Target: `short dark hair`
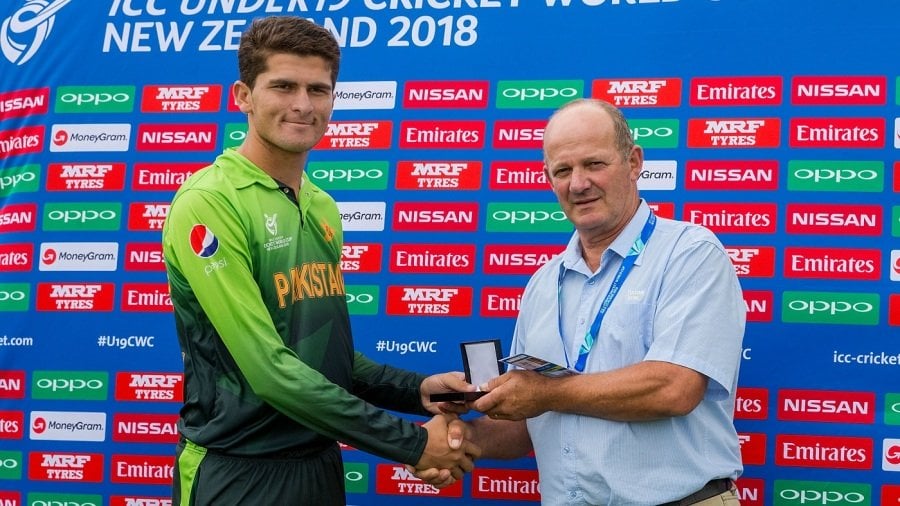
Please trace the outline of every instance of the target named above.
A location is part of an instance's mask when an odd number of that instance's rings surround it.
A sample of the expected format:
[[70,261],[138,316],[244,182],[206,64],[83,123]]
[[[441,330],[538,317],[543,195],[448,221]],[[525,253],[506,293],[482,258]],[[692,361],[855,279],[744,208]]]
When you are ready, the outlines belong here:
[[340,62],[340,48],[333,34],[326,29],[304,18],[293,16],[272,16],[255,19],[241,37],[238,50],[238,61],[239,79],[252,89],[259,74],[265,71],[267,58],[273,54],[284,53],[300,56],[319,56],[330,65],[332,85],[336,84]]

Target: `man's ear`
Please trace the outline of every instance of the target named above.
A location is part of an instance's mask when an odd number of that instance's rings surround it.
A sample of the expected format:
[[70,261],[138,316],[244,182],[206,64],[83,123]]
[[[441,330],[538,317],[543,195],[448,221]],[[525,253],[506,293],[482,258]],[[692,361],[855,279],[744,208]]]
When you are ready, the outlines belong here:
[[644,156],[642,147],[638,145],[633,145],[628,162],[632,176],[632,180],[636,181],[639,179],[642,168],[643,168]]
[[231,90],[232,94],[232,99],[241,112],[246,114],[252,112],[252,108],[250,98],[251,90],[246,84],[241,81],[235,81],[232,86]]

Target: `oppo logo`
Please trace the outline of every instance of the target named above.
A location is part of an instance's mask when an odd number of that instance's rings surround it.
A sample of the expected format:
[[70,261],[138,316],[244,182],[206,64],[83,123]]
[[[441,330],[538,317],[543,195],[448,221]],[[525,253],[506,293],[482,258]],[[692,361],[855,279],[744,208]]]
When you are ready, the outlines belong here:
[[11,301],[21,301],[25,299],[26,295],[23,291],[0,291],[0,302]]
[[319,169],[313,171],[310,175],[313,179],[330,182],[337,181],[345,181],[350,182],[356,180],[379,179],[385,177],[385,173],[380,169],[373,168],[371,169],[335,169],[331,170]]
[[100,506],[96,503],[92,502],[78,502],[70,500],[66,500],[62,501],[58,500],[36,500],[31,502],[29,506]]
[[129,102],[131,98],[127,93],[65,93],[60,97],[60,101],[67,104],[82,105],[87,104],[98,105],[108,103],[115,103],[120,104]]
[[868,181],[877,180],[879,175],[876,171],[869,169],[856,170],[846,169],[799,169],[794,174],[797,179],[804,180],[809,180],[814,182],[827,181],[832,182],[851,181],[855,180]]
[[117,219],[117,212],[110,210],[104,210],[100,211],[94,210],[55,210],[49,212],[47,216],[51,220],[66,223],[73,222],[84,223],[97,220],[109,221]]
[[831,490],[788,489],[784,489],[779,494],[780,498],[791,501],[795,501],[799,504],[813,504],[817,505],[838,504],[857,504],[867,502],[867,498],[863,494],[856,492],[850,492],[844,493],[839,491]]
[[536,99],[540,101],[557,98],[577,98],[580,94],[579,90],[571,87],[563,88],[543,87],[545,88],[508,88],[502,91],[502,97],[524,101],[532,99]]
[[631,129],[632,136],[635,142],[642,138],[653,137],[659,138],[662,137],[670,137],[675,134],[673,129],[666,127],[658,127],[654,128],[648,127],[636,127]]
[[547,212],[549,211],[511,211],[501,210],[493,213],[492,218],[500,222],[507,222],[511,224],[525,223],[532,224],[548,222],[563,222],[567,219],[563,211]]
[[889,408],[891,412],[900,414],[900,402],[899,402],[892,404]]
[[36,385],[39,389],[54,391],[63,391],[72,392],[80,390],[100,390],[104,388],[104,384],[101,380],[65,379],[60,378],[54,379],[43,378],[36,381]]
[[345,474],[345,480],[352,482],[358,482],[364,479],[365,477],[362,472],[354,471],[347,471]]
[[827,314],[834,315],[851,312],[860,313],[868,313],[874,310],[873,304],[861,301],[852,303],[844,301],[806,300],[794,300],[789,302],[788,307],[792,310],[812,315],[817,314]]
[[6,459],[0,459],[0,469],[9,470],[13,470],[19,468],[19,463],[16,459],[8,458]]
[[346,300],[349,305],[354,303],[359,304],[369,304],[374,302],[374,296],[370,294],[366,293],[354,294],[350,293],[346,293]]
[[235,130],[228,133],[229,140],[237,142],[242,142],[246,138],[247,132],[242,130]]

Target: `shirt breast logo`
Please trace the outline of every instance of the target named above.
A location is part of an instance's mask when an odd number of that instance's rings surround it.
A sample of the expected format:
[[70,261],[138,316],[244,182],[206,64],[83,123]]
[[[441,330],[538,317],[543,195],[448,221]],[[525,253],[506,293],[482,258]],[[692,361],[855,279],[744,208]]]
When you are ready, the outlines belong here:
[[264,219],[264,226],[269,235],[269,239],[264,244],[265,250],[270,252],[276,250],[287,247],[291,244],[293,237],[288,237],[278,234],[278,228],[277,213],[270,214],[263,213]]
[[277,214],[269,215],[264,213],[266,229],[272,237],[277,235]]

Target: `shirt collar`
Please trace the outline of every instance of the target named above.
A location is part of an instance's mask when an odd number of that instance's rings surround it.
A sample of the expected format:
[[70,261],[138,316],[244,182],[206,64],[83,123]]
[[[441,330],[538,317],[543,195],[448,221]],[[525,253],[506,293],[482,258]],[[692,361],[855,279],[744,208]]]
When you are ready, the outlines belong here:
[[[607,250],[612,252],[623,258],[627,255],[630,249],[640,234],[651,212],[649,206],[645,200],[641,199],[638,209],[630,221],[610,245]],[[577,229],[571,237],[562,256],[562,263],[565,268],[583,271],[587,274],[591,274],[583,260],[581,245]],[[636,262],[640,264],[640,256]]]

